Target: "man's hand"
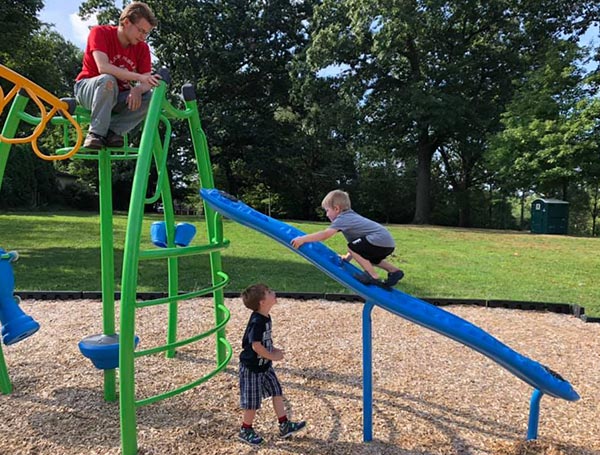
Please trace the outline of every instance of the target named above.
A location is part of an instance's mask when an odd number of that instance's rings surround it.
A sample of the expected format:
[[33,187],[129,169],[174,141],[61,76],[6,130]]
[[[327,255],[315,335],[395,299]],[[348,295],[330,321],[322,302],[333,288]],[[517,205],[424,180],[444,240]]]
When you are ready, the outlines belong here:
[[132,88],[126,100],[127,105],[129,110],[134,111],[140,108],[142,104],[142,95],[143,93],[139,85]]
[[129,110],[134,111],[140,108],[142,104],[142,97],[143,93],[153,87],[157,86],[162,78],[157,74],[144,74],[139,76],[139,84],[132,88],[128,97],[126,101],[128,106]]
[[159,83],[162,78],[159,74],[145,74],[140,76],[139,82],[142,84],[147,84],[153,87],[157,87]]

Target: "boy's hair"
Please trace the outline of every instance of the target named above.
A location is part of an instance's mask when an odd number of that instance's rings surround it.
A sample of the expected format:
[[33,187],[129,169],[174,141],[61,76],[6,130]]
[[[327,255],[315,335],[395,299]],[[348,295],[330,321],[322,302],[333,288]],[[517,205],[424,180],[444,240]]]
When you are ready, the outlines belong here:
[[152,11],[146,3],[135,1],[126,6],[122,12],[119,19],[119,23],[122,24],[127,18],[131,23],[136,24],[141,19],[146,19],[151,26],[156,28],[158,22]]
[[271,291],[269,287],[264,284],[256,284],[248,287],[241,293],[241,297],[244,304],[247,308],[256,311],[258,310],[260,305],[260,301],[264,299],[267,293]]
[[351,202],[348,193],[341,190],[333,190],[328,193],[324,198],[321,204],[322,208],[326,209],[328,208],[339,207],[343,211],[351,209]]

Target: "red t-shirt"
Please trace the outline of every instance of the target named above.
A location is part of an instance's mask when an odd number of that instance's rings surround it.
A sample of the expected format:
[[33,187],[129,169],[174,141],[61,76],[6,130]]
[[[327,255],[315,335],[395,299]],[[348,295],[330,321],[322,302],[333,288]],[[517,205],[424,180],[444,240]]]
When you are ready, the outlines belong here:
[[[97,65],[93,56],[93,52],[97,50],[105,53],[108,57],[110,63],[118,67],[123,68],[136,73],[143,74],[151,72],[151,60],[149,47],[144,41],[124,48],[118,39],[117,31],[119,27],[108,25],[100,25],[92,28],[88,38],[83,60],[83,67],[76,80],[95,77],[100,75]],[[119,86],[119,91],[129,90],[131,87],[129,81],[118,80]]]

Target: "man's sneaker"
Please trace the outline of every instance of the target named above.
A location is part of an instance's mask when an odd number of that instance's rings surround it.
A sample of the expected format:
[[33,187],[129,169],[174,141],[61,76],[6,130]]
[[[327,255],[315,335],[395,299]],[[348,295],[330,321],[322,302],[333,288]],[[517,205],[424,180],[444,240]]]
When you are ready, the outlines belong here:
[[264,440],[261,436],[256,433],[253,428],[241,428],[238,437],[240,440],[251,445],[257,446],[263,444]]
[[118,148],[123,147],[124,143],[124,137],[116,133],[109,129],[106,140],[106,145],[107,147],[111,147]]
[[86,148],[91,149],[98,150],[104,147],[104,138],[101,136],[92,132],[89,132],[86,137],[85,142],[84,140],[83,147]]
[[395,285],[402,279],[404,275],[403,271],[399,270],[398,271],[389,273],[388,274],[387,281],[386,279],[385,284],[390,287],[391,287]]
[[279,430],[281,438],[286,438],[290,437],[294,433],[300,431],[306,427],[306,421],[294,422],[288,420],[279,424]]

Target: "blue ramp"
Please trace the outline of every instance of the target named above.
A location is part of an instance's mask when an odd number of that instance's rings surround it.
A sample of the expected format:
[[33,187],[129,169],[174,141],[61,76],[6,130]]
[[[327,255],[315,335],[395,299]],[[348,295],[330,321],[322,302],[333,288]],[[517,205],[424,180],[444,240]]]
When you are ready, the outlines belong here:
[[516,352],[480,328],[449,312],[395,289],[388,290],[375,286],[366,286],[355,279],[354,275],[361,272],[356,266],[341,261],[338,254],[321,243],[306,243],[296,251],[289,242],[294,238],[305,233],[287,224],[260,213],[226,193],[215,189],[202,189],[200,193],[203,199],[214,209],[223,215],[243,225],[267,235],[302,256],[333,279],[348,287],[368,301],[412,322],[416,323],[461,343],[488,357],[534,388],[545,394],[571,401],[579,400],[579,396],[570,383],[547,367]]

